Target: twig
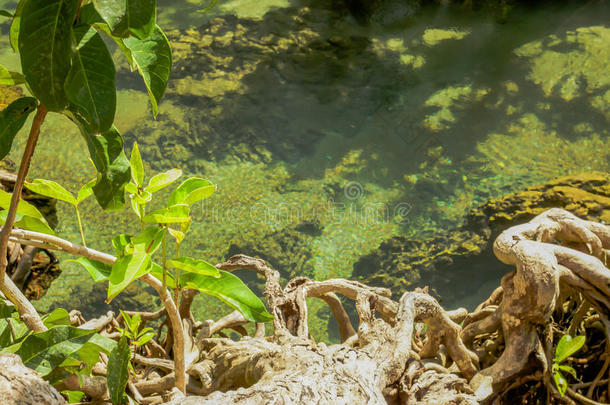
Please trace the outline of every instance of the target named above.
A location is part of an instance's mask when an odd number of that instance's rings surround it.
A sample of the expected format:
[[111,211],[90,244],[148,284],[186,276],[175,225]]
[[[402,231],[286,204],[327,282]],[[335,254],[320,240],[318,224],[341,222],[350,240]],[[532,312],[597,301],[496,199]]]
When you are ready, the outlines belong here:
[[160,297],[166,309],[172,327],[173,337],[173,345],[175,368],[175,384],[178,389],[186,394],[186,381],[185,358],[185,342],[184,331],[182,327],[182,322],[174,301],[166,288],[164,288],[161,282],[150,274],[146,274],[139,279],[148,284],[156,290]]
[[586,397],[576,392],[569,387],[567,389],[567,394],[579,403],[587,405],[610,405],[608,404],[599,402]]
[[589,310],[590,306],[586,299],[583,298],[581,303],[573,317],[568,329],[567,334],[571,336],[575,336],[579,325]]
[[339,328],[341,342],[345,341],[356,333],[351,323],[350,319],[339,298],[336,294],[332,293],[328,293],[320,296],[319,298],[323,300],[330,308],[334,316]]
[[608,368],[610,364],[610,355],[607,355],[602,367],[597,375],[594,379],[592,384],[587,391],[586,395],[587,397],[591,398],[595,389],[600,382],[601,379]]
[[157,358],[149,358],[135,353],[134,361],[145,366],[149,366],[157,368],[168,371],[174,371],[174,363],[169,360]]
[[127,384],[128,387],[132,393],[136,402],[137,403],[141,403],[143,399],[143,398],[141,394],[137,389],[133,383],[134,382],[129,381]]
[[26,278],[26,276],[32,265],[34,257],[37,252],[37,248],[35,247],[29,246],[24,249],[16,269],[12,274],[11,279],[21,287]]
[[[155,312],[150,312],[128,311],[124,311],[122,312],[132,317],[135,315],[139,315],[142,321],[148,321],[157,320],[164,316],[166,312],[165,308],[162,308]],[[122,319],[122,314],[119,314],[116,319],[119,321]]]
[[[571,384],[571,386],[573,389],[577,389],[586,388],[592,385],[593,383],[593,381],[589,381],[591,382],[587,382]],[[610,379],[606,378],[607,379],[603,379],[597,382],[599,384],[605,384],[609,382],[610,380]]]
[[114,314],[112,311],[108,311],[106,315],[103,315],[98,318],[94,318],[83,324],[78,327],[80,329],[84,329],[100,331],[113,321]]

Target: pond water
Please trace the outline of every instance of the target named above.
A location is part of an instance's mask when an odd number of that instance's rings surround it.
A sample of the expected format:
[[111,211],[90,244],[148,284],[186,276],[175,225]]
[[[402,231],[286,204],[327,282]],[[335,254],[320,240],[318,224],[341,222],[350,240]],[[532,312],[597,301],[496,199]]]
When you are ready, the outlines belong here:
[[[130,148],[135,138],[151,172],[180,166],[187,174],[202,176],[218,184],[218,192],[198,208],[191,236],[183,252],[215,263],[236,252],[255,253],[269,260],[285,277],[304,275],[321,279],[350,276],[356,261],[396,234],[419,239],[460,225],[469,210],[490,199],[570,173],[610,170],[610,1],[551,2],[503,10],[470,10],[463,7],[443,5],[416,7],[412,1],[382,0],[374,2],[314,0],[222,0],[209,13],[197,13],[206,5],[197,0],[159,0],[159,24],[167,31],[174,51],[174,67],[160,116],[153,122],[141,83],[118,58],[120,92],[116,123]],[[95,175],[86,159],[84,143],[65,119],[52,116],[45,125],[31,176],[51,178],[75,189]],[[88,312],[105,312],[103,288],[96,287],[80,269],[65,262],[64,273],[38,305],[44,309],[52,305],[81,306]],[[135,228],[132,214],[101,214],[92,202],[85,207],[85,217],[92,218],[85,232],[92,247],[109,250],[112,235]],[[472,304],[493,290],[501,274],[491,273],[466,283],[445,305]],[[59,233],[78,241],[75,221],[69,207],[60,206]],[[316,334],[325,339],[328,310],[313,301],[311,321]],[[212,299],[197,298],[197,316],[217,316],[230,310]],[[125,295],[123,305],[156,305],[139,287]],[[0,46],[1,64],[17,68],[18,58],[10,51],[4,34]]]

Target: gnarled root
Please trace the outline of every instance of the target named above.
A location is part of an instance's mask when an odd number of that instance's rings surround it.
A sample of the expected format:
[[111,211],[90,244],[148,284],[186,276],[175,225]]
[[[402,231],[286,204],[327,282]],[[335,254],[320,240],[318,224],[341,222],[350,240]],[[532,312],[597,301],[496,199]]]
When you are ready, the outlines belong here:
[[[423,289],[407,292],[396,303],[388,290],[342,279],[318,281],[298,276],[281,287],[279,273],[260,259],[237,255],[216,266],[224,270],[249,269],[266,278],[264,293],[273,319],[273,335],[265,337],[265,326],[259,323],[250,337],[246,319],[236,311],[216,321],[196,322],[189,310],[194,294],[185,290],[179,306],[183,321],[187,394],[197,395],[185,397],[183,393],[171,391],[177,375],[170,342],[175,333],[149,341],[134,357],[138,374],[130,381],[129,390],[146,404],[168,400],[173,404],[263,404],[272,403],[295,404],[325,403],[332,404],[454,404],[501,403],[508,392],[520,389],[525,384],[537,384],[548,400],[559,395],[551,382],[553,348],[562,334],[594,330],[587,357],[581,362],[595,367],[579,367],[576,361],[568,360],[579,371],[591,374],[567,389],[567,395],[576,401],[609,402],[607,349],[610,345],[610,271],[607,267],[610,250],[610,227],[580,219],[561,209],[551,209],[529,222],[506,230],[495,241],[494,252],[501,261],[516,268],[502,278],[500,287],[470,315],[465,309],[446,311]],[[341,344],[329,345],[312,341],[307,322],[307,298],[318,298],[328,304],[339,325]],[[111,313],[86,323],[78,313],[71,313],[73,324],[98,330],[104,335],[117,338],[119,322]],[[103,360],[96,369],[101,369],[89,396],[103,399],[107,394],[102,383],[106,365]],[[355,329],[338,295],[355,302],[359,323]],[[152,322],[168,316],[166,311],[142,314],[143,321]],[[237,341],[226,338],[225,329],[237,330],[242,337]]]
[[469,321],[473,321],[462,330],[461,336],[465,343],[472,348],[472,340],[477,336],[490,334],[497,331],[505,343],[505,349],[495,363],[480,371],[471,382],[480,397],[489,397],[501,391],[518,375],[532,371],[532,366],[548,374],[551,365],[544,349],[545,334],[554,310],[561,304],[560,296],[570,289],[580,292],[590,304],[607,318],[609,309],[608,300],[610,296],[610,270],[606,267],[610,245],[610,227],[578,218],[566,211],[559,209],[551,209],[538,216],[528,223],[510,228],[499,235],[494,244],[494,252],[502,262],[516,266],[516,270],[503,278],[501,291],[496,292],[495,307],[490,303],[487,307],[479,308],[477,313],[471,315]]
[[[382,403],[382,396],[387,402],[406,403],[424,400],[423,388],[427,394],[435,381],[443,387],[441,397],[434,397],[434,403],[477,403],[488,402],[514,387],[514,381],[541,381],[551,395],[556,393],[549,376],[552,359],[553,336],[550,330],[553,314],[570,294],[576,294],[588,303],[576,306],[593,307],[603,322],[608,319],[610,288],[610,271],[606,268],[610,246],[610,227],[582,220],[563,210],[553,208],[527,223],[507,229],[495,241],[494,252],[502,262],[515,266],[515,270],[504,277],[500,287],[470,315],[446,312],[424,291],[406,292],[398,303],[391,300],[387,290],[340,279],[319,281],[296,277],[281,289],[278,274],[261,260],[239,255],[218,266],[226,270],[241,268],[253,270],[267,277],[265,293],[274,317],[274,335],[266,339],[245,339],[239,342],[203,338],[199,343],[205,360],[196,364],[204,398],[189,398],[187,403],[262,403],[278,401],[289,403],[339,402]],[[342,345],[328,346],[311,342],[307,324],[307,298],[319,298],[330,294],[340,294],[355,301],[360,321],[356,334],[351,336],[349,318],[342,315],[341,303],[333,300],[334,313],[342,326]],[[423,344],[413,340],[414,323],[423,322],[427,327]],[[575,322],[580,323],[587,312],[583,309]],[[463,329],[451,317],[464,321]],[[435,363],[419,359],[436,358]]]

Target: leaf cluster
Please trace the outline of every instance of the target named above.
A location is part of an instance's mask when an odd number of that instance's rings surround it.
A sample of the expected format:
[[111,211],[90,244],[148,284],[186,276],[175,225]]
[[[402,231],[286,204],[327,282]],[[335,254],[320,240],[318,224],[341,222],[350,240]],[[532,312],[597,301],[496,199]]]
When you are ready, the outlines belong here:
[[569,357],[579,351],[584,345],[586,340],[586,336],[577,336],[573,338],[572,336],[565,334],[560,340],[557,345],[555,352],[554,361],[552,367],[553,378],[556,386],[563,397],[567,391],[568,383],[566,378],[562,372],[572,375],[576,380],[577,374],[573,367],[563,364]]
[[[130,178],[130,165],[124,153],[123,137],[113,125],[116,109],[115,65],[102,35],[110,38],[122,51],[130,67],[142,77],[151,101],[153,116],[158,115],[158,106],[164,93],[171,70],[172,57],[170,45],[163,31],[156,23],[156,0],[20,0],[14,11],[2,10],[0,15],[11,19],[10,40],[13,50],[19,53],[22,72],[13,72],[0,65],[0,84],[11,85],[25,84],[33,97],[24,97],[16,100],[0,113],[0,159],[8,154],[14,139],[30,114],[39,109],[65,115],[77,125],[87,145],[91,158],[98,172],[97,177],[91,189],[100,205],[107,210],[122,209],[124,202],[124,187]],[[64,192],[55,197],[75,205],[77,201]],[[38,184],[39,188],[49,184]]]
[[46,315],[42,319],[45,326],[50,329],[44,332],[36,333],[31,332],[21,320],[14,306],[3,298],[0,298],[0,353],[14,353],[20,356],[24,364],[37,372],[52,383],[57,382],[72,374],[90,376],[94,365],[100,361],[100,353],[110,354],[116,345],[115,341],[99,334],[93,330],[82,329],[71,326],[69,314],[66,310],[59,308]]

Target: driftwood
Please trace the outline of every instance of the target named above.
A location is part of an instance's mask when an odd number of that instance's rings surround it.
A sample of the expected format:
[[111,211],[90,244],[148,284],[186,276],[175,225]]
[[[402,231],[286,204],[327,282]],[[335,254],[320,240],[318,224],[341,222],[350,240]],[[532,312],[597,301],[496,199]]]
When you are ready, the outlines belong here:
[[[199,404],[445,404],[526,403],[525,396],[535,403],[588,403],[597,405],[610,401],[608,384],[610,320],[610,271],[607,266],[610,252],[610,226],[579,219],[562,209],[551,209],[525,224],[512,227],[498,236],[493,250],[500,261],[514,266],[515,270],[505,275],[499,287],[471,313],[463,309],[447,311],[423,288],[404,293],[398,302],[392,299],[389,290],[342,279],[319,281],[298,277],[281,286],[279,273],[260,259],[239,254],[216,266],[224,270],[248,269],[262,275],[266,281],[264,292],[270,311],[274,316],[272,334],[266,337],[264,325],[259,324],[248,333],[247,322],[240,313],[234,312],[218,320],[195,321],[190,312],[194,291],[184,291],[178,306],[184,326],[178,335],[164,310],[142,314],[146,322],[160,322],[158,337],[136,351],[134,362],[137,373],[129,381],[128,390],[140,403]],[[562,333],[585,334],[592,330],[601,332],[592,334],[584,358],[570,360],[575,367],[588,374],[569,387],[563,399],[551,381],[552,349]],[[307,322],[307,298],[317,298],[327,302],[339,325],[341,344],[328,345],[311,339]],[[71,314],[74,325],[96,329],[106,336],[117,337],[117,328],[123,320],[110,313],[86,323],[77,312]],[[186,396],[175,388],[177,371],[173,359],[171,338],[184,334],[186,381]],[[108,399],[105,384],[105,362],[103,358],[94,369],[94,378],[84,379],[82,389],[94,400]],[[354,301],[359,321],[355,328],[338,295]],[[10,239],[23,244],[30,242],[23,231],[15,230]],[[86,256],[103,258],[101,253],[62,244],[65,250],[81,249]],[[238,340],[228,339],[223,330],[236,330],[242,337]],[[68,381],[70,389],[78,389],[79,381]],[[39,242],[58,244],[49,239]],[[168,333],[160,333],[167,324]]]

